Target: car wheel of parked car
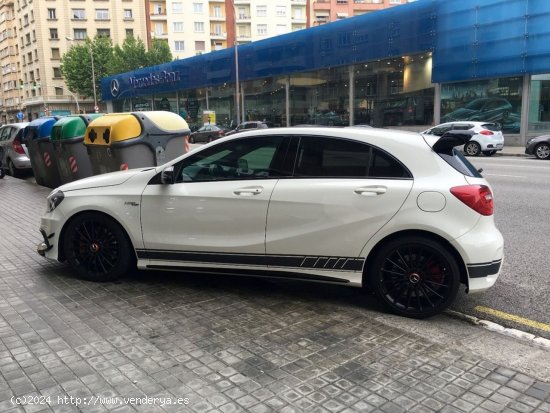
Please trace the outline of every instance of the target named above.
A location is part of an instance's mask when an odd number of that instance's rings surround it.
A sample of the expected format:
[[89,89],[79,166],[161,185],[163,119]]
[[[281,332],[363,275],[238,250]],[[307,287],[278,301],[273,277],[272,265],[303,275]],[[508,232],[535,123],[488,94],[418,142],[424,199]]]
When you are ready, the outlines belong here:
[[476,142],[467,142],[464,147],[464,151],[467,156],[477,156],[481,153],[481,149],[480,145]]
[[544,160],[550,159],[550,144],[548,143],[540,143],[540,144],[536,146],[534,153],[537,158],[540,159],[546,159]]
[[438,243],[428,238],[413,236],[396,238],[381,247],[369,269],[369,285],[383,304],[396,314],[413,318],[426,318],[441,312],[451,304],[457,295],[460,281],[459,268],[453,255]]
[[65,257],[69,263],[77,272],[81,278],[93,281],[111,281],[120,277],[129,271],[135,259],[132,246],[121,226],[112,219],[104,215],[96,213],[85,213],[77,216],[69,222],[65,232],[63,245]]
[[195,142],[195,141],[194,137],[190,137],[189,139],[189,143],[194,144]]
[[496,150],[492,150],[490,151],[486,151],[482,153],[486,156],[494,156],[492,155],[496,154],[497,151]]
[[4,170],[2,170],[4,169],[0,167],[0,179],[4,178],[5,174]]
[[207,142],[212,142],[213,141],[213,137],[211,136],[209,136],[207,140]]
[[16,168],[11,159],[8,159],[8,163],[7,161],[8,167],[8,171],[10,176],[15,177],[19,177],[20,175],[19,170]]

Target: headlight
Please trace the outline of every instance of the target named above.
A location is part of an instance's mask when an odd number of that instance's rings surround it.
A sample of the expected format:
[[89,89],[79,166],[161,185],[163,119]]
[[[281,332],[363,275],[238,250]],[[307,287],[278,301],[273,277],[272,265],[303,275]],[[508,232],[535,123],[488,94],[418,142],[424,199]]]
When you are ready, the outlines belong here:
[[537,137],[533,137],[527,140],[527,145],[530,145],[536,138]]
[[51,212],[63,201],[64,197],[64,193],[60,190],[53,192],[47,197],[47,212]]

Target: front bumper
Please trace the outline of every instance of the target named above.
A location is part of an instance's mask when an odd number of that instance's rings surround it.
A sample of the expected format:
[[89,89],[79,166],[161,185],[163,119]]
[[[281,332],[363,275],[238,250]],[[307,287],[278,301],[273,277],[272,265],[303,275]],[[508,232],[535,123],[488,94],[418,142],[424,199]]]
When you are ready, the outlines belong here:
[[38,244],[37,247],[37,253],[42,256],[46,258],[46,253],[51,250],[53,246],[50,243],[50,239],[54,237],[56,235],[52,233],[49,237],[41,227],[40,232],[44,241]]

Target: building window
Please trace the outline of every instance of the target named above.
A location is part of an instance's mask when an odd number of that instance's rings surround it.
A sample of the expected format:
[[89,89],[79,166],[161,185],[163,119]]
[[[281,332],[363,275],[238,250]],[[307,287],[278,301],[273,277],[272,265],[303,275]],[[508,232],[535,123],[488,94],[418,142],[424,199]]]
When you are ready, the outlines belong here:
[[204,22],[194,22],[194,32],[199,33],[203,33],[204,31]]
[[85,20],[85,10],[83,9],[72,9],[72,19],[77,20]]
[[[335,3],[340,4],[348,4],[348,0],[337,0],[337,2]],[[392,1],[390,0],[390,4]]]
[[213,30],[214,31],[210,34],[217,36],[222,36],[222,25],[218,23],[217,23],[212,26]]
[[154,29],[155,35],[160,36],[165,34],[164,24],[162,23],[155,23],[155,31]]
[[100,37],[110,37],[110,29],[98,29],[97,31],[97,35]]
[[54,28],[55,29],[50,29],[50,39],[58,39],[58,29]]
[[183,3],[181,2],[173,2],[172,5],[172,12],[175,13],[183,13]]
[[52,47],[51,52],[52,59],[59,60],[60,58],[60,49],[58,48],[53,48]]
[[124,19],[127,20],[132,20],[133,18],[133,16],[132,9],[124,9]]
[[56,78],[62,78],[62,73],[60,67],[54,67],[53,70],[53,77]]
[[184,41],[175,41],[174,44],[174,50],[178,52],[184,51]]
[[87,36],[87,30],[85,29],[74,29],[74,39],[77,40],[85,40]]
[[215,42],[214,45],[214,50],[222,50],[223,48],[223,44],[219,42]]
[[184,30],[184,26],[183,22],[173,22],[173,31],[176,32],[183,32]]
[[213,9],[213,13],[214,17],[220,18],[223,17],[222,10],[220,6],[214,6]]
[[257,34],[261,36],[266,35],[267,35],[267,24],[258,24],[257,27]]
[[126,29],[126,37],[133,37],[134,35],[134,30],[132,29]]
[[29,21],[28,14],[25,14],[24,17],[24,24],[26,27],[29,23]]
[[96,9],[96,20],[109,20],[109,13],[108,9]]
[[285,17],[286,15],[286,6],[276,6],[276,15],[279,17]]
[[193,9],[194,13],[199,14],[203,14],[203,4],[201,3],[193,3]]
[[154,7],[153,15],[160,15],[164,14],[162,7],[160,4],[155,4]]
[[401,0],[390,0],[389,3],[392,4],[401,4]]
[[62,96],[63,96],[63,88],[59,87],[55,87],[55,95],[59,97]]
[[258,5],[256,9],[257,15],[259,17],[266,17],[267,15],[267,6],[265,5]]
[[205,51],[205,42],[203,41],[195,41],[195,50],[198,51]]
[[52,8],[48,8],[47,10],[48,14],[48,19],[53,20],[57,19],[56,14],[56,9]]
[[287,29],[286,25],[284,25],[278,24],[276,27],[276,34],[278,35],[287,33]]

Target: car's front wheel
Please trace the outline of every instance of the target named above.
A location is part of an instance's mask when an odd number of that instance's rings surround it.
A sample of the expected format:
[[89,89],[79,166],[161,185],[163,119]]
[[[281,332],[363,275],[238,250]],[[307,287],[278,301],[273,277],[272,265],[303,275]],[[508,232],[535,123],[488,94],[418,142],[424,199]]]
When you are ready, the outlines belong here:
[[481,153],[481,149],[480,145],[476,142],[467,142],[464,147],[464,151],[467,156],[477,156]]
[[543,142],[543,143],[538,144],[535,148],[534,154],[538,159],[542,159],[546,160],[550,159],[550,143]]
[[69,222],[64,235],[63,246],[65,256],[68,262],[77,272],[80,277],[92,281],[112,281],[126,274],[133,266],[135,257],[133,248],[125,232],[120,225],[108,216],[98,213],[84,213],[77,216]]
[[447,250],[438,243],[428,238],[412,236],[407,236],[387,242],[377,253],[368,269],[369,284],[377,297],[390,311],[403,316],[414,318],[426,318],[442,312],[454,301],[460,284],[460,271],[455,259]]

